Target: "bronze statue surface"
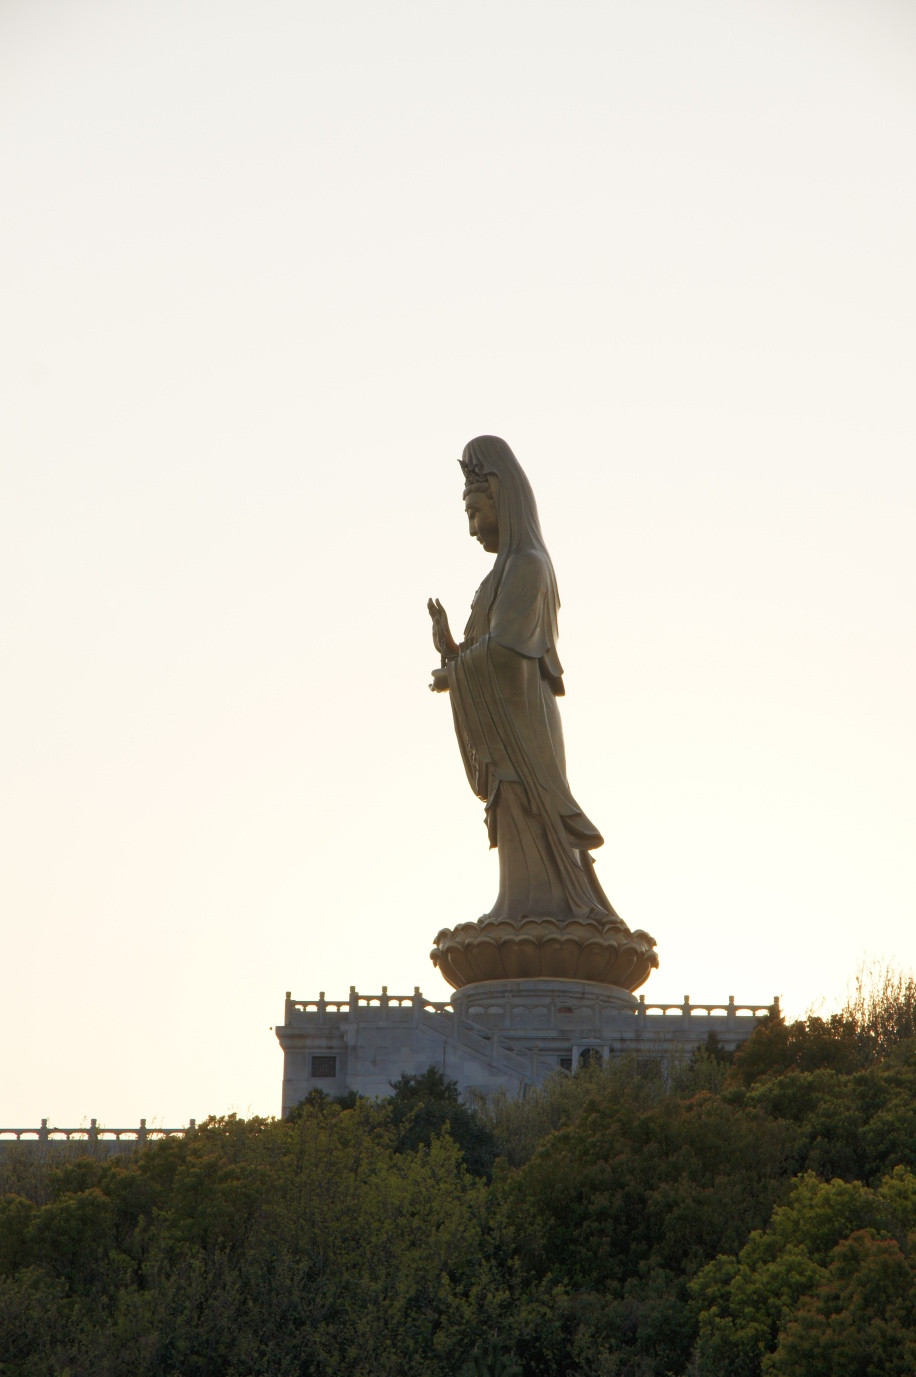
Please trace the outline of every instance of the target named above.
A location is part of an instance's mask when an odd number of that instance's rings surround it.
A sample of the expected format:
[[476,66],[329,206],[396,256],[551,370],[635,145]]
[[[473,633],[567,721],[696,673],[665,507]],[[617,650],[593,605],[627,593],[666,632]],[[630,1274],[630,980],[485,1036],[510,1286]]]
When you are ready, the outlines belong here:
[[470,533],[496,560],[474,596],[462,642],[456,644],[440,601],[427,603],[441,665],[433,671],[431,689],[449,692],[460,753],[471,788],[484,803],[488,836],[499,857],[499,892],[493,908],[479,920],[439,934],[431,957],[454,987],[482,979],[546,976],[595,980],[631,990],[644,981],[657,961],[653,940],[643,933],[630,933],[599,885],[590,852],[604,843],[599,830],[581,809],[569,789],[558,697],[564,694],[563,671],[557,651],[558,591],[552,562],[543,540],[532,488],[509,446],[498,437],[481,436],[467,444],[460,462],[465,476],[464,499]]

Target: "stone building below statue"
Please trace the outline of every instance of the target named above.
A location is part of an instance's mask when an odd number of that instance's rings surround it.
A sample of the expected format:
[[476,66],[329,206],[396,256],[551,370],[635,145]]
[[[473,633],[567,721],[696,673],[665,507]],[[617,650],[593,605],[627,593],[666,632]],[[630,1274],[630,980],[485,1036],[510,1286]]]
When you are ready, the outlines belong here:
[[351,1091],[369,1097],[386,1096],[400,1075],[421,1073],[433,1065],[465,1092],[502,1090],[518,1096],[555,1073],[570,1073],[593,1059],[632,1058],[636,1064],[658,1064],[663,1076],[715,1033],[720,1048],[731,1052],[748,1038],[761,1018],[780,1011],[778,997],[770,1004],[737,1004],[732,996],[720,1004],[656,1003],[612,986],[586,981],[540,979],[483,981],[455,990],[449,1002],[427,1000],[416,986],[412,995],[360,995],[352,986],[346,999],[295,999],[287,993],[283,1025],[274,1030],[284,1052],[282,1111],[284,1115],[316,1088],[333,1096]]

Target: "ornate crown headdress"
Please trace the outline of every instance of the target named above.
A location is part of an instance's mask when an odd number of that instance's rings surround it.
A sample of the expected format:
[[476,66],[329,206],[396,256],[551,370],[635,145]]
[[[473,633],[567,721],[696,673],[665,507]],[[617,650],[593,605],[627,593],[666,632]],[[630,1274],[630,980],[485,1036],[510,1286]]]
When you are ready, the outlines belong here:
[[482,466],[480,459],[466,452],[461,457],[459,462],[465,476],[465,485],[463,497],[467,497],[471,492],[491,493],[488,476]]

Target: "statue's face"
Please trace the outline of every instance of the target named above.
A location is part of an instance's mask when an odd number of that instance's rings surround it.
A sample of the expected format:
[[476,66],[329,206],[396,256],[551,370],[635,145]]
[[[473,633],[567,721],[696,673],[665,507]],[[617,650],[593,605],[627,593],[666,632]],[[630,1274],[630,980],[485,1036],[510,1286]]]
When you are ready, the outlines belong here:
[[468,519],[470,535],[478,540],[486,551],[496,553],[499,548],[499,531],[496,507],[492,497],[489,493],[475,492],[469,494],[465,501],[465,508]]

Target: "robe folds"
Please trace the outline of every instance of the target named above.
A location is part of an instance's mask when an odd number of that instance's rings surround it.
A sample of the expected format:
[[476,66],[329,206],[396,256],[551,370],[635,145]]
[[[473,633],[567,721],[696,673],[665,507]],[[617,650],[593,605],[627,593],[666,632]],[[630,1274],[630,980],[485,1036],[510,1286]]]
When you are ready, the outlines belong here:
[[562,728],[556,696],[563,693],[562,668],[556,651],[556,591],[549,556],[537,545],[513,550],[497,564],[478,589],[458,655],[448,662],[449,689],[457,738],[470,786],[484,802],[489,839],[499,856],[500,886],[497,902],[485,919],[519,921],[524,917],[597,918],[615,914],[595,875],[590,850],[603,844],[603,837],[572,796],[567,780]]

